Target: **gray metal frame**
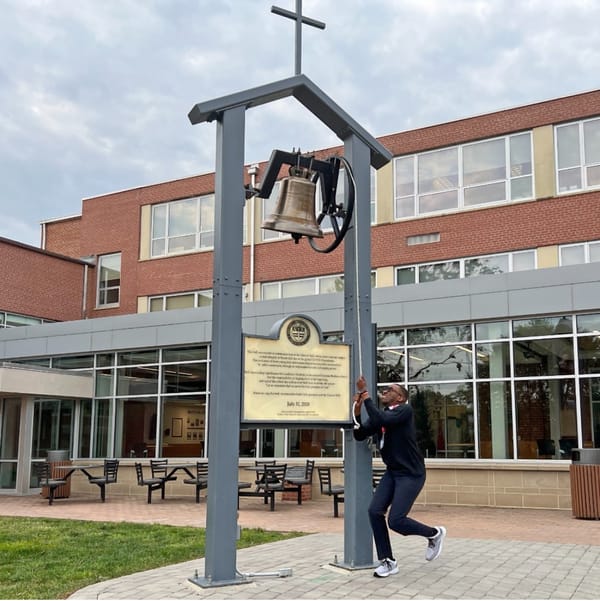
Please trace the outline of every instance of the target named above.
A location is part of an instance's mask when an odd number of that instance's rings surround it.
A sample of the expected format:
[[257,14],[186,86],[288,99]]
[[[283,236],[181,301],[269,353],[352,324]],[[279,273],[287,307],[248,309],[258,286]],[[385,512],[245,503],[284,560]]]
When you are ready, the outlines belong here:
[[[371,336],[370,255],[370,165],[379,168],[391,160],[391,154],[304,75],[298,76],[196,105],[189,112],[191,124],[217,120],[217,149],[215,177],[215,234],[212,336],[213,345],[211,398],[209,414],[207,522],[205,572],[204,578],[192,578],[192,582],[204,587],[221,586],[243,582],[236,567],[238,447],[231,444],[231,433],[239,430],[242,384],[242,258],[244,190],[243,186],[245,110],[292,95],[343,140],[347,157],[353,169],[358,201],[354,217],[355,235],[347,235],[344,258],[346,283],[344,333],[347,342],[360,343],[363,368],[373,390],[374,383],[371,365],[374,352]],[[347,465],[345,475],[349,491],[344,523],[345,533],[344,565],[354,568],[372,566],[372,549],[371,534],[365,519],[371,487],[371,460],[366,443],[355,444],[349,432],[346,436]],[[358,375],[360,366],[354,358],[354,376]]]

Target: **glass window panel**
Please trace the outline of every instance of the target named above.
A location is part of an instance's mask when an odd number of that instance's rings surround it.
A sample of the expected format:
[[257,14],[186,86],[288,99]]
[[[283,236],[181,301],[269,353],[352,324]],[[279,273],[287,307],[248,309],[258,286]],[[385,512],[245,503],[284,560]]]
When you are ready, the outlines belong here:
[[575,390],[575,381],[571,378],[552,380],[525,380],[515,382],[515,388],[517,412],[518,459],[565,459],[564,443],[561,450],[561,440],[576,437]]
[[424,194],[440,192],[457,188],[458,184],[458,149],[454,147],[425,154],[418,156],[418,190],[419,194]]
[[73,430],[74,401],[59,399],[34,400],[34,408],[32,444],[32,459],[47,458],[47,450],[68,450],[70,457],[72,450],[71,443]]
[[459,346],[444,346],[442,347],[414,348],[409,349],[408,368],[409,366],[409,381],[457,380],[473,378],[471,354]]
[[100,397],[111,396],[113,391],[113,386],[114,370],[106,368],[107,369],[98,369],[95,373],[95,396]]
[[395,197],[405,197],[414,195],[415,190],[414,183],[414,156],[396,158],[394,163],[395,171]]
[[52,359],[52,367],[59,369],[89,369],[94,367],[94,359],[93,355],[87,355],[83,356],[61,357],[56,357]]
[[452,190],[446,192],[419,196],[418,205],[420,214],[444,210],[454,209],[458,207],[458,194],[457,190]]
[[212,304],[213,294],[212,290],[208,291],[199,292],[197,296],[197,307],[211,306]]
[[94,401],[95,405],[95,418],[94,431],[95,435],[94,444],[93,457],[99,458],[104,457],[110,457],[109,451],[110,433],[113,429],[109,429],[112,422],[112,401],[109,399],[100,399]]
[[515,337],[538,336],[544,336],[559,333],[563,334],[572,332],[572,323],[571,316],[563,316],[561,317],[548,317],[517,320],[513,320],[513,334]]
[[584,141],[584,151],[585,163],[588,165],[595,163],[600,163],[600,119],[595,119],[583,123]]
[[117,365],[133,365],[151,363],[158,363],[158,350],[153,350],[124,352],[117,353]]
[[418,270],[420,283],[441,280],[457,279],[460,278],[460,261],[451,261],[446,262],[419,266]]
[[187,251],[195,249],[196,243],[196,235],[191,233],[190,235],[184,236],[170,237],[168,241],[168,252],[173,253]]
[[[207,454],[205,442],[207,422],[206,397],[202,395],[197,397],[168,397],[163,400],[161,420],[162,428],[158,455],[164,457],[203,457]],[[151,453],[154,450],[149,444]]]
[[531,134],[529,133],[515,135],[510,137],[510,177],[518,177],[524,175],[528,175],[532,173],[531,146]]
[[315,279],[308,279],[306,280],[287,281],[281,283],[282,298],[287,298],[299,296],[311,295],[315,294]]
[[510,200],[518,200],[533,197],[533,182],[531,176],[526,176],[510,180]]
[[165,252],[165,239],[163,238],[163,239],[152,240],[152,256],[159,256],[164,254]]
[[582,179],[581,170],[579,167],[560,171],[558,177],[559,181],[559,192],[565,192],[567,191],[578,190],[582,188]]
[[96,367],[106,367],[114,365],[115,357],[114,353],[102,353],[96,355]]
[[166,297],[165,308],[167,310],[173,310],[177,309],[190,308],[194,307],[195,301],[195,294],[188,294],[186,295],[182,295],[172,296]]
[[498,382],[482,382],[477,384],[478,399],[479,457],[485,459],[513,459],[513,450],[512,417],[510,383],[502,381]]
[[215,198],[213,194],[199,198],[200,208],[200,232],[212,232],[214,229],[214,214],[215,210],[214,206]]
[[400,197],[396,198],[395,203],[395,218],[398,219],[405,217],[409,217],[414,216],[415,212],[415,207],[414,196],[408,197]]
[[[0,459],[18,459],[18,452],[20,425],[20,407],[21,403],[20,399],[0,399]],[[1,483],[0,488],[6,488]]]
[[579,245],[563,246],[559,248],[560,256],[560,262],[561,266],[580,264],[585,263],[585,246],[582,244]]
[[202,363],[189,363],[168,365],[163,367],[162,374],[163,381],[161,388],[162,392],[170,394],[177,393],[207,392],[207,363]]
[[496,342],[476,345],[476,355],[477,377],[482,378],[506,378],[510,377],[510,351],[508,342]]
[[121,458],[128,457],[155,457],[157,402],[155,396],[141,399],[116,399],[116,416],[117,428],[115,432],[115,457]]
[[6,321],[5,323],[6,327],[14,327],[32,325],[36,325],[41,323],[41,319],[33,317],[29,317],[24,315],[20,315],[11,313],[6,313]]
[[465,277],[470,277],[480,275],[505,273],[509,271],[509,255],[494,255],[465,260]]
[[134,367],[121,368],[117,370],[117,394],[120,396],[130,396],[154,394],[158,393],[158,366]]
[[256,457],[257,429],[240,429],[239,446],[239,457]]
[[318,283],[319,290],[319,294],[342,292],[344,289],[344,283],[343,276],[333,276],[327,277],[319,278]]
[[264,300],[277,299],[281,297],[279,285],[278,283],[265,283],[261,285],[261,299]]
[[198,199],[193,198],[189,199],[177,201],[169,203],[169,210],[168,237],[183,236],[196,233],[198,224]]
[[80,403],[79,435],[79,446],[77,456],[83,458],[91,457],[91,443],[92,421],[92,399],[82,399]]
[[157,297],[159,298],[154,298],[150,299],[149,308],[150,312],[163,311],[164,309],[164,297]]
[[583,374],[596,374],[600,373],[600,335],[588,336],[578,338],[577,345],[578,343],[579,371]]
[[580,333],[589,333],[600,334],[600,313],[598,314],[581,315],[577,316],[577,331]]
[[499,182],[496,183],[473,187],[464,189],[464,202],[465,206],[470,206],[501,201],[506,200],[506,182]]
[[377,354],[377,369],[378,375],[377,382],[381,384],[393,382],[402,382],[405,380],[404,367],[404,352],[400,349],[378,349]]
[[416,281],[416,267],[412,266],[413,267],[398,268],[396,271],[396,285],[414,284]]
[[201,346],[197,347],[187,347],[163,350],[163,363],[206,360],[208,356],[208,348],[205,346]]
[[535,269],[535,251],[527,251],[521,252],[513,253],[512,258],[512,271],[521,271]]
[[383,330],[377,332],[377,347],[392,347],[399,346],[404,344],[404,330]]
[[541,376],[574,373],[574,360],[572,338],[550,338],[524,341],[515,341],[513,347],[515,376],[520,377]]
[[580,165],[579,123],[575,123],[569,125],[557,127],[556,130],[558,163],[558,169],[564,169]]
[[591,187],[600,185],[600,166],[596,165],[596,166],[589,167],[586,169],[587,185]]
[[580,391],[583,440],[582,446],[586,448],[600,448],[600,378],[580,379]]
[[504,139],[496,139],[463,146],[463,171],[464,185],[468,186],[481,183],[485,183],[500,180],[506,178],[506,167],[505,144]]
[[451,325],[449,326],[438,326],[427,328],[416,328],[407,330],[408,344],[413,345],[433,343],[452,342],[466,342],[471,340],[471,329],[469,325]]
[[157,205],[152,207],[152,235],[153,239],[162,238],[165,236],[166,231],[167,205]]
[[436,384],[411,386],[409,391],[410,403],[413,408],[417,435],[417,442],[425,457],[436,457],[456,459],[473,458],[475,449],[474,440],[473,397],[472,385],[467,383],[457,383],[455,384]]
[[491,322],[475,324],[475,332],[477,340],[499,339],[508,338],[509,336],[509,323],[505,321],[500,322]]

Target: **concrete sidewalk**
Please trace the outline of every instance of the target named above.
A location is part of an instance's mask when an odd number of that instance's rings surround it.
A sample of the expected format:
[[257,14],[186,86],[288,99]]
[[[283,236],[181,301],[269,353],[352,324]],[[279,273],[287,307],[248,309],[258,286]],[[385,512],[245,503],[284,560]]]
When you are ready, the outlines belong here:
[[[257,500],[249,499],[240,502],[239,523],[244,527],[258,527],[276,530],[296,530],[314,533],[304,537],[237,551],[237,569],[243,574],[253,574],[240,584],[202,589],[188,580],[195,576],[204,577],[204,560],[200,559],[131,575],[85,587],[70,597],[76,599],[469,599],[600,599],[600,520],[575,520],[569,511],[533,510],[427,506],[416,506],[412,516],[431,525],[444,524],[449,532],[441,558],[429,564],[424,558],[426,544],[423,539],[393,535],[392,542],[401,572],[384,580],[373,578],[371,570],[347,570],[333,565],[344,560],[343,517],[333,519],[331,502],[309,501],[299,507],[293,502],[278,502],[274,513]],[[111,497],[103,504],[96,498],[75,497],[56,501],[52,507],[38,497],[0,497],[0,515],[20,515],[77,519],[147,522],[205,526],[205,500],[199,506],[188,498],[170,498],[147,505],[141,498]],[[254,575],[277,572],[290,567],[292,576],[284,577]]]

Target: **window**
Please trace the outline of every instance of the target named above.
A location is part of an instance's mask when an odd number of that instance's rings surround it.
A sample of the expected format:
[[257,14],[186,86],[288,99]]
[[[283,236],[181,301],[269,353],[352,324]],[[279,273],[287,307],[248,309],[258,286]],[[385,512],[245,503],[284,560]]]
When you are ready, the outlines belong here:
[[115,306],[119,304],[120,296],[121,274],[121,253],[110,254],[99,257],[98,285],[97,304],[98,307],[109,306]]
[[179,294],[165,295],[148,298],[148,309],[150,312],[174,310],[175,309],[192,308],[212,305],[212,290],[205,290],[201,291]]
[[152,206],[152,231],[151,256],[156,257],[195,251],[201,249],[208,249],[214,246],[214,194],[204,196],[174,201]]
[[418,265],[414,266],[400,267],[396,269],[396,285],[420,283],[432,281],[472,277],[483,275],[494,274],[535,269],[535,251],[529,250],[502,254],[468,258],[436,263]]
[[593,188],[600,186],[600,117],[591,120],[559,126],[555,128],[557,161],[557,187],[559,193],[571,192]]
[[565,245],[559,246],[559,258],[561,266],[580,264],[600,261],[600,241],[595,241],[576,244]]
[[532,198],[533,194],[531,135],[527,133],[462,145],[420,154],[396,158],[394,162],[395,190],[395,219],[443,211],[461,209],[474,206]]
[[[280,282],[267,282],[261,284],[261,300],[267,300],[283,298],[340,292],[344,291],[344,275],[339,275],[325,276],[317,278],[310,278],[294,280],[288,280]],[[371,287],[376,287],[376,276],[375,272],[371,272]]]

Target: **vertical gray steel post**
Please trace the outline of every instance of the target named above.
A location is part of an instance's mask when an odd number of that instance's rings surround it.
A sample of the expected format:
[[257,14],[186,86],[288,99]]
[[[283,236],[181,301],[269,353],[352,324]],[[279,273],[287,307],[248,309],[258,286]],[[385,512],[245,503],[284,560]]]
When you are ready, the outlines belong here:
[[[374,391],[372,319],[371,308],[371,273],[370,154],[368,146],[354,134],[344,140],[345,157],[352,167],[356,188],[356,192],[353,225],[344,239],[344,340],[353,344],[352,370],[355,380],[362,372],[369,385],[369,390]],[[343,566],[349,568],[361,568],[373,566],[372,537],[367,511],[372,494],[371,476],[372,472],[372,459],[367,441],[358,442],[354,440],[352,430],[345,430],[344,490],[344,557]]]
[[245,106],[237,106],[220,112],[217,122],[217,145],[215,179],[215,231],[212,316],[211,395],[209,406],[208,426],[209,486],[207,491],[205,578],[195,583],[207,586],[241,582],[236,570],[238,450],[242,363],[242,254],[244,190],[243,186]]

